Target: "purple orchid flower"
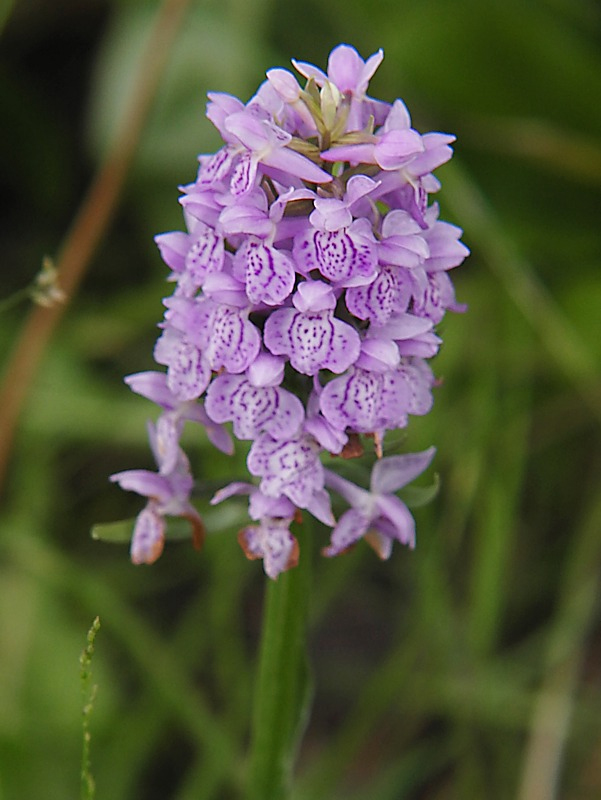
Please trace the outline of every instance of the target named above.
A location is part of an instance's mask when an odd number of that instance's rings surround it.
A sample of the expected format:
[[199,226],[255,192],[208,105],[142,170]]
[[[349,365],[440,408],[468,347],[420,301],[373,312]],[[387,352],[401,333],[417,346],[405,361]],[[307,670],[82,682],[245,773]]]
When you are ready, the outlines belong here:
[[268,497],[277,498],[283,495],[293,502],[296,507],[306,509],[315,517],[326,524],[333,525],[333,520],[328,493],[324,489],[323,467],[319,458],[320,447],[316,440],[306,434],[297,435],[288,439],[276,440],[267,434],[261,434],[253,443],[247,459],[247,465],[250,473],[261,478],[260,488],[262,493]]
[[235,482],[218,491],[211,501],[212,506],[235,495],[245,494],[250,496],[249,509],[249,516],[260,524],[245,527],[240,531],[238,540],[246,556],[251,560],[262,559],[265,573],[274,580],[280,573],[297,565],[299,556],[298,542],[289,529],[296,513],[295,505],[284,495],[276,498],[265,496],[257,486],[242,482]]
[[382,559],[388,559],[391,554],[393,542],[397,541],[412,548],[415,546],[415,522],[407,506],[394,493],[412,481],[430,465],[436,450],[432,447],[420,453],[387,457],[377,461],[372,471],[369,491],[359,487],[330,470],[325,471],[325,484],[345,499],[351,506],[339,519],[332,533],[330,543],[322,552],[327,556],[334,556],[350,549],[363,537],[368,542]]
[[166,528],[165,516],[173,516],[187,519],[191,526],[193,544],[198,550],[202,545],[205,533],[202,519],[189,500],[193,485],[193,479],[190,473],[189,463],[184,453],[180,449],[177,461],[170,472],[165,472],[155,426],[149,425],[150,439],[159,469],[158,473],[147,470],[129,470],[113,474],[109,479],[119,484],[122,489],[135,492],[149,499],[137,518],[131,545],[131,559],[134,564],[153,563],[162,554]]
[[[384,458],[385,432],[406,427],[410,416],[429,412],[435,379],[428,363],[442,344],[436,327],[447,312],[465,310],[455,297],[450,271],[468,256],[458,228],[439,219],[439,207],[429,199],[441,186],[433,171],[452,156],[453,135],[419,132],[413,128],[409,111],[400,99],[391,104],[368,97],[368,84],[383,58],[381,49],[364,60],[354,48],[343,43],[331,52],[326,72],[306,62],[292,61],[307,83],[304,87],[289,70],[272,69],[247,104],[226,93],[210,93],[207,114],[224,141],[215,154],[200,154],[196,180],[180,188],[185,228],[155,237],[175,288],[168,299],[153,357],[165,371],[140,373],[126,379],[133,390],[157,403],[161,413],[149,433],[158,471],[132,470],[113,476],[119,484],[148,498],[138,518],[131,551],[135,563],[150,562],[161,552],[167,515],[188,517],[199,542],[201,522],[190,501],[193,480],[179,442],[186,422],[201,423],[213,445],[230,454],[234,441],[252,441],[245,465],[256,483],[233,483],[216,494],[214,503],[239,494],[248,494],[250,524],[239,535],[248,558],[261,558],[266,572],[272,579],[298,562],[298,544],[289,527],[302,508],[334,530],[329,556],[365,535],[385,558],[394,538],[413,543],[413,519],[392,493],[428,464],[434,450],[411,456]],[[324,471],[324,453],[352,459],[365,451],[363,437],[373,438],[376,461],[369,493],[335,476],[336,460]],[[331,508],[330,491],[339,491],[353,506],[336,524]]]

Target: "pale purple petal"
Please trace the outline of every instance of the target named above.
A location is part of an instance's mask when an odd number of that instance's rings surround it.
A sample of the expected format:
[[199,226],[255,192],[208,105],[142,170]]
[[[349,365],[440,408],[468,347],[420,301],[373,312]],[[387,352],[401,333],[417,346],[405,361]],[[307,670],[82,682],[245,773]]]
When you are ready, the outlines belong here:
[[374,148],[374,156],[378,165],[386,171],[398,169],[404,166],[418,154],[423,152],[424,144],[419,133],[411,128],[406,130],[392,130],[379,136]]
[[167,409],[173,409],[177,404],[177,399],[167,386],[167,377],[165,373],[154,371],[148,371],[125,376],[124,381],[131,390],[138,394]]
[[336,305],[336,296],[331,286],[321,281],[306,280],[300,283],[293,297],[293,304],[300,312],[318,312],[326,310],[334,310]]
[[247,465],[251,474],[261,477],[261,491],[268,496],[277,497],[284,493],[297,507],[305,508],[310,504],[314,492],[323,489],[323,467],[318,457],[319,447],[313,439],[305,436],[289,440],[277,441],[264,433],[254,442],[247,459]]
[[286,297],[290,295],[294,287],[295,275],[295,267],[291,259],[283,252],[265,244],[260,240],[253,237],[238,252],[235,259],[244,269],[247,296],[253,304],[264,303],[271,306],[280,305]]
[[[210,302],[214,302],[217,305],[225,305],[232,306],[239,309],[246,309],[248,306],[248,299],[243,281],[238,280],[236,276],[224,271],[220,273],[209,273],[207,276],[203,286],[203,292],[205,299],[210,298]],[[209,332],[213,324],[213,320],[205,316],[205,328],[203,332],[205,338],[208,342],[209,336]],[[216,306],[213,306],[213,311],[215,311]]]
[[129,470],[110,475],[110,480],[119,484],[121,488],[127,491],[132,491],[142,496],[150,498],[157,501],[162,504],[168,501],[171,494],[171,487],[168,479],[164,476],[148,470]]
[[288,148],[279,148],[273,150],[266,155],[262,155],[261,162],[268,166],[275,168],[307,182],[322,185],[330,182],[333,180],[332,176],[303,155]]
[[154,240],[158,247],[163,260],[174,272],[179,272],[183,271],[185,263],[185,259],[189,246],[189,234],[181,232],[168,232],[154,237]]
[[416,415],[425,415],[431,410],[433,403],[432,393],[431,390],[434,383],[434,378],[431,369],[424,361],[417,360],[413,363],[400,365],[395,374],[402,380],[408,394],[407,409],[409,413]]
[[179,446],[179,442],[184,424],[182,418],[174,411],[162,413],[156,424],[156,458],[160,474],[168,474],[172,472],[176,469],[180,451]]
[[392,267],[382,267],[372,283],[364,286],[357,286],[348,288],[345,295],[345,300],[348,310],[355,316],[363,320],[368,320],[377,325],[384,325],[394,314],[403,313],[408,308],[411,297],[411,283],[399,270]]
[[432,329],[432,323],[430,320],[408,313],[402,313],[390,318],[386,324],[381,326],[371,328],[368,335],[383,338],[397,340],[410,339]]
[[325,151],[322,151],[320,155],[322,160],[329,162],[335,162],[339,161],[348,162],[352,165],[361,164],[376,164],[375,149],[376,138],[374,136],[371,142],[336,146]]
[[410,163],[407,169],[408,173],[414,177],[421,177],[426,175],[438,167],[450,160],[453,154],[453,150],[449,145],[455,140],[455,136],[439,133],[428,133],[423,136],[424,152],[416,156]]
[[[377,496],[376,505],[380,517],[375,520],[374,529],[384,534],[387,539],[394,538],[403,544],[414,547],[415,543],[415,522],[406,505],[398,498],[391,494]],[[387,558],[390,553],[390,549],[386,547],[386,554],[381,557]]]
[[297,71],[306,78],[308,79],[312,78],[318,86],[322,86],[327,79],[327,75],[320,69],[309,63],[291,59],[291,62]]
[[223,268],[224,260],[224,239],[208,226],[202,226],[195,233],[185,258],[185,270],[190,276],[196,286],[201,286],[208,272],[219,272]]
[[165,520],[151,502],[138,514],[135,525],[130,550],[131,562],[136,565],[143,564],[152,564],[157,560],[163,551],[165,531]]
[[323,555],[330,557],[338,555],[355,545],[359,539],[363,537],[367,531],[369,526],[369,517],[359,509],[351,508],[342,514],[337,523],[331,535],[330,544],[322,551]]
[[250,383],[254,386],[260,387],[271,386],[279,386],[284,378],[285,361],[268,353],[260,353],[248,369],[248,378]]
[[232,194],[237,197],[242,197],[250,192],[254,187],[257,174],[257,161],[247,152],[240,155],[234,169],[230,185]]
[[378,460],[372,469],[371,480],[371,492],[378,494],[389,494],[397,491],[412,481],[428,468],[435,454],[437,448],[431,447],[422,452],[388,457]]
[[329,493],[324,489],[314,492],[306,506],[306,508],[313,516],[324,524],[333,527],[336,522],[332,512],[330,497]]
[[289,531],[290,520],[268,519],[262,521],[260,525],[247,527],[241,533],[239,539],[241,545],[248,558],[262,558],[265,572],[270,578],[275,579],[280,573],[296,566],[298,559],[298,544],[295,538]]
[[261,342],[260,331],[248,320],[248,314],[222,305],[215,314],[212,320],[213,327],[210,333],[210,340],[206,353],[207,359],[212,369],[216,371],[223,368],[232,373],[237,374],[243,372],[255,359],[260,349]]
[[338,373],[344,372],[359,356],[360,348],[360,337],[356,330],[346,323],[332,317],[331,312],[308,313],[293,312],[289,309],[283,309],[275,312],[269,317],[265,325],[264,334],[264,343],[272,353],[289,355],[292,366],[298,371],[307,375],[314,375],[321,369],[329,369]]
[[265,73],[270,84],[282,99],[287,103],[295,103],[299,98],[302,90],[300,85],[295,77],[290,71],[279,68],[274,68]]
[[316,198],[314,201],[314,211],[310,214],[309,219],[310,224],[320,231],[336,231],[342,228],[348,227],[352,222],[353,218],[347,204],[341,200],[334,198]]
[[387,372],[399,366],[400,362],[400,358],[398,347],[393,341],[384,339],[373,338],[363,340],[361,349],[361,353],[356,363],[356,366],[374,372]]
[[234,152],[232,148],[228,147],[223,147],[213,155],[199,158],[201,165],[199,171],[197,182],[199,186],[204,187],[212,186],[227,177],[232,167]]
[[411,127],[411,118],[408,110],[404,102],[400,99],[396,99],[392,105],[383,128],[386,131],[397,129],[405,129]]
[[236,375],[221,375],[214,380],[208,390],[205,405],[208,414],[217,422],[233,421],[234,431],[237,438],[244,440],[255,439],[262,431],[267,431],[275,440],[288,437],[300,428],[304,417],[304,410],[300,399],[280,387],[254,387],[245,377]]
[[375,243],[353,232],[352,228],[347,230],[328,231],[308,230],[295,239],[293,250],[294,257],[302,270],[306,273],[317,268],[324,277],[341,286],[350,285],[356,277],[364,282],[375,274],[377,262],[377,251]]
[[216,492],[210,501],[210,505],[216,505],[234,496],[241,495],[248,495],[257,489],[253,484],[245,482],[232,482]]
[[167,386],[174,396],[183,401],[191,400],[200,397],[207,387],[211,377],[211,370],[200,349],[183,337],[178,344],[168,366],[167,379]]

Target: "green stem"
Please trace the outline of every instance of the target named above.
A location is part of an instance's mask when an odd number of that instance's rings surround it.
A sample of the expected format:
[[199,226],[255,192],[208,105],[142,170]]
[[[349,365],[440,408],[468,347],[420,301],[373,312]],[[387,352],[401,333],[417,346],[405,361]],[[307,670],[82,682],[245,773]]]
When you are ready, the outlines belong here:
[[253,721],[247,800],[280,800],[287,796],[296,754],[308,715],[310,699],[306,645],[306,624],[310,589],[311,535],[305,516],[305,522],[299,536],[301,555],[298,567],[280,575],[276,581],[269,581],[266,592]]

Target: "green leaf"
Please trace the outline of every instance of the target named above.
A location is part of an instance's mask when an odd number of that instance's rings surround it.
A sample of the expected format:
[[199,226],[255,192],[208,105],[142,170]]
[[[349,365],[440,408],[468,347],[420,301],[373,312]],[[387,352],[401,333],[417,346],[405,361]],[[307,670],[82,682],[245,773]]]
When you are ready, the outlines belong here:
[[[105,542],[121,544],[129,543],[132,537],[135,519],[129,519],[112,522],[96,524],[91,528],[91,536],[93,539]],[[172,541],[189,539],[193,536],[190,525],[186,520],[179,518],[166,518],[166,527],[165,538]]]

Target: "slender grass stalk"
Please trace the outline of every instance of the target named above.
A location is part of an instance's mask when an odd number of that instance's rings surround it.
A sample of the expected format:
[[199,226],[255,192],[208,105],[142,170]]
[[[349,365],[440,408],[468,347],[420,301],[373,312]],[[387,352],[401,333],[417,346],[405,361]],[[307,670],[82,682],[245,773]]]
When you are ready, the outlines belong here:
[[310,701],[309,675],[306,651],[306,623],[310,590],[311,532],[305,520],[299,539],[301,544],[301,555],[298,567],[280,575],[277,580],[268,582],[265,595],[262,638],[260,650],[253,719],[247,800],[280,800],[288,795],[296,753],[308,716]]
[[91,770],[90,745],[91,741],[90,720],[97,691],[97,684],[91,685],[92,676],[91,665],[95,639],[100,627],[100,621],[98,615],[94,620],[87,634],[87,644],[80,656],[80,678],[82,693],[84,699],[83,716],[83,739],[81,769],[81,800],[94,800],[95,794],[95,782]]

